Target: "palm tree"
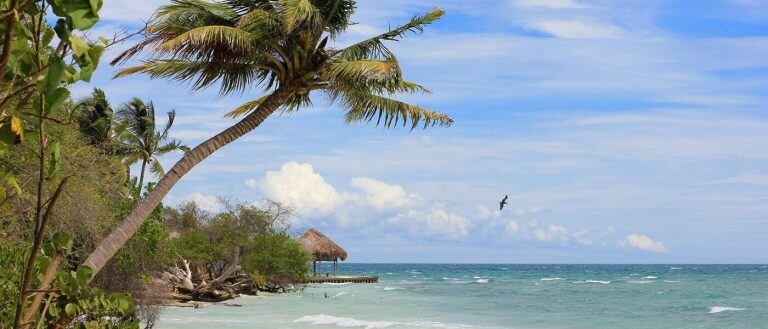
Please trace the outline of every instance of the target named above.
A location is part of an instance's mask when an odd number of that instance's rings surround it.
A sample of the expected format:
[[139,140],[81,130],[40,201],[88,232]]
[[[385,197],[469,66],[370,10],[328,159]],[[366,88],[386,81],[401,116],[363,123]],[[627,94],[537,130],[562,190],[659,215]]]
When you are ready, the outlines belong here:
[[124,156],[124,162],[127,167],[141,162],[141,169],[138,184],[137,195],[142,191],[146,170],[148,165],[151,172],[158,177],[162,177],[165,173],[158,157],[174,151],[185,151],[189,149],[178,141],[169,138],[169,132],[173,124],[175,116],[175,111],[168,112],[168,120],[162,130],[156,131],[155,109],[152,101],[147,105],[137,97],[122,106],[117,113],[118,124],[121,128],[118,137],[121,143],[120,154]]
[[86,137],[89,143],[97,146],[104,150],[109,150],[113,135],[113,110],[106,98],[104,91],[95,87],[91,94],[78,102],[75,106],[78,116],[77,115],[80,130]]
[[351,24],[350,17],[356,7],[355,0],[220,0],[215,2],[203,0],[172,0],[171,4],[158,9],[146,30],[146,38],[116,58],[112,64],[122,62],[144,51],[149,56],[141,65],[123,69],[116,76],[121,77],[142,72],[153,78],[163,78],[190,83],[195,90],[218,85],[221,95],[257,88],[264,90],[264,96],[248,101],[227,114],[231,117],[245,116],[239,122],[202,143],[189,152],[164,176],[147,196],[109,236],[103,240],[84,263],[97,272],[133,234],[143,221],[182,176],[215,151],[256,128],[275,111],[292,112],[309,106],[316,93],[345,109],[345,122],[370,122],[389,128],[401,124],[412,129],[418,126],[449,126],[453,122],[449,116],[390,98],[401,93],[428,93],[427,89],[415,83],[405,80],[395,55],[383,43],[398,40],[410,32],[421,32],[426,25],[440,18],[444,12],[438,8],[381,34],[340,49],[330,46]]

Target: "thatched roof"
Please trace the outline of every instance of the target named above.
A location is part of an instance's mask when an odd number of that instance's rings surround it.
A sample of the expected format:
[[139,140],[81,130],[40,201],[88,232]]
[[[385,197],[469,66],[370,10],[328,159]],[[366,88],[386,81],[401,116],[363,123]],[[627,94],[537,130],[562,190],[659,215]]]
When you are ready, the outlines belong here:
[[303,235],[298,241],[307,252],[314,256],[314,260],[321,261],[333,261],[339,259],[343,261],[347,259],[347,252],[341,247],[335,243],[329,238],[317,230],[312,228]]

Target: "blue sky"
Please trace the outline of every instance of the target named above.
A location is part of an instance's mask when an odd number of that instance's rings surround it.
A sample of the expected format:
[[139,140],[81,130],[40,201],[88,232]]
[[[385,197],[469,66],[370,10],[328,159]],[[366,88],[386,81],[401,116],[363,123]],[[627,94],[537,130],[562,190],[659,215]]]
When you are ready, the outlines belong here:
[[[335,44],[339,46],[378,33],[436,5],[448,13],[424,33],[393,44],[408,78],[428,86],[434,94],[404,99],[450,114],[457,123],[452,127],[409,132],[342,123],[342,112],[319,101],[301,113],[270,118],[264,125],[199,165],[173,189],[164,202],[172,204],[192,198],[215,210],[216,196],[226,195],[251,203],[268,197],[291,204],[302,214],[293,224],[296,231],[315,226],[345,246],[354,262],[637,263],[767,263],[768,251],[768,117],[765,112],[768,65],[768,0],[684,1],[590,1],[568,0],[445,1],[359,1],[353,28]],[[192,146],[233,123],[222,114],[259,94],[259,89],[222,98],[213,90],[190,93],[185,85],[138,76],[111,81],[115,68],[103,64],[90,85],[78,85],[74,94],[83,95],[93,86],[104,88],[114,105],[135,97],[154,101],[159,111],[177,110],[174,136]],[[93,33],[105,35],[126,27],[134,27],[162,2],[146,0],[106,0],[103,20]],[[509,193],[510,205],[502,212],[495,211],[499,198]],[[169,168],[176,157],[163,159]]]

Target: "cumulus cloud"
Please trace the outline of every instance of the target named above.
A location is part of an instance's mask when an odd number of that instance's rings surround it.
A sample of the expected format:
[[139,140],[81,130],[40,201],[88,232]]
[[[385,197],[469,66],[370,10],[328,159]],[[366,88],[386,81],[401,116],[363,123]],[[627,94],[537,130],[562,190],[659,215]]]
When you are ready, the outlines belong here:
[[666,247],[662,242],[653,240],[647,236],[643,235],[635,234],[631,234],[626,237],[622,242],[623,245],[647,251],[655,252],[660,253],[666,251]]
[[199,192],[196,192],[189,195],[182,197],[168,196],[166,202],[171,205],[179,205],[185,202],[190,201],[195,203],[203,210],[214,212],[222,208],[222,203],[219,197],[212,195],[206,195]]
[[420,198],[418,195],[408,194],[401,186],[389,184],[375,179],[364,177],[356,177],[351,180],[350,185],[362,191],[364,200],[368,204],[378,211],[387,211],[402,208],[413,203]]
[[568,230],[564,227],[552,224],[551,224],[545,229],[538,229],[533,231],[532,236],[534,238],[537,240],[547,242],[565,242],[569,240],[568,234]]
[[[424,235],[452,239],[466,236],[473,225],[469,220],[462,216],[444,209],[440,204],[414,193],[408,193],[403,187],[367,177],[355,177],[350,180],[350,185],[356,191],[341,191],[325,181],[321,174],[317,173],[312,165],[292,161],[282,165],[278,171],[268,171],[262,179],[249,179],[245,181],[246,185],[262,192],[264,196],[290,205],[297,209],[304,218],[311,220],[335,221],[341,225],[360,225],[367,223],[375,226],[380,225],[416,235]],[[351,217],[355,222],[350,222]]]
[[411,210],[393,217],[388,220],[389,222],[402,227],[414,234],[424,234],[452,239],[456,239],[468,235],[470,229],[472,224],[469,220],[457,214],[451,213],[439,208],[433,208],[426,212]]
[[513,232],[517,231],[519,226],[516,221],[512,220],[510,220],[507,224],[506,228],[508,232]]
[[286,203],[298,210],[303,216],[323,216],[331,214],[344,200],[343,196],[339,194],[333,186],[329,185],[321,175],[315,172],[313,167],[309,164],[302,164],[292,161],[283,165],[280,170],[267,172],[261,181],[251,180],[246,181],[247,185],[260,189],[263,194],[278,201]]

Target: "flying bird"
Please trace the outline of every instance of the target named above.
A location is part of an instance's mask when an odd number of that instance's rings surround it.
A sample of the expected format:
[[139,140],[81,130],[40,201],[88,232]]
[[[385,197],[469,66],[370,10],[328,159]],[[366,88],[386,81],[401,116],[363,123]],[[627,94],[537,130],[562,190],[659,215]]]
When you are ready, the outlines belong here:
[[505,195],[505,196],[501,201],[499,204],[499,211],[501,211],[507,203],[508,195]]

